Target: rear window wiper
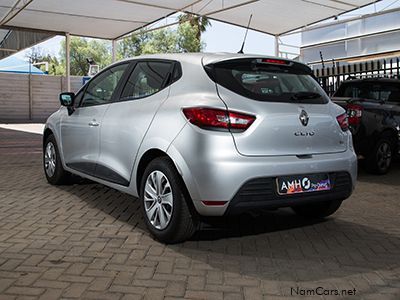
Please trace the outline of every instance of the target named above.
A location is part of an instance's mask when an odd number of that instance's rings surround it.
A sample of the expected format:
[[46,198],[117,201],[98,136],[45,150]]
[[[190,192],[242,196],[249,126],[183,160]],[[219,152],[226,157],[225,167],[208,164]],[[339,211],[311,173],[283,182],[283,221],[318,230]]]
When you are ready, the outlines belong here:
[[323,96],[318,93],[312,92],[300,92],[293,94],[290,99],[293,100],[300,100],[315,99],[320,98]]

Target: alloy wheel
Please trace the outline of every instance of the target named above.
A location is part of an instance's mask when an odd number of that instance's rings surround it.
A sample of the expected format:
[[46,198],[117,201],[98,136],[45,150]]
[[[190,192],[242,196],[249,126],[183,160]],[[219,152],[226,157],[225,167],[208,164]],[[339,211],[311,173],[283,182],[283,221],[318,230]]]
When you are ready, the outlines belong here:
[[171,186],[165,174],[160,171],[154,171],[150,173],[146,180],[144,191],[144,204],[147,217],[150,222],[156,229],[161,230],[165,229],[168,225],[171,219],[173,210],[173,196]]
[[387,142],[383,142],[379,147],[377,151],[377,164],[380,170],[385,170],[389,167],[391,163],[392,155],[391,147]]
[[50,177],[51,177],[54,175],[56,168],[56,151],[53,143],[52,142],[48,142],[50,143],[47,143],[44,155],[44,161],[46,174]]

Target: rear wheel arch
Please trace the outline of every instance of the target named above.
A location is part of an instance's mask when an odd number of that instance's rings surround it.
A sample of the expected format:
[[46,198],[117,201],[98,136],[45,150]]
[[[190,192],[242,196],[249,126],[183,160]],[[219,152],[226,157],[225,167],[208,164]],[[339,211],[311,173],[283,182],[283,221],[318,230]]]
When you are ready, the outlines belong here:
[[[365,151],[367,156],[372,154],[371,153],[373,152],[374,148],[379,141],[383,138],[386,138],[390,140],[395,142],[397,137],[397,134],[394,128],[385,128],[381,130],[375,130],[369,139],[370,140],[368,149]],[[368,139],[367,137],[364,137],[364,139]]]
[[381,138],[383,137],[387,137],[391,140],[392,140],[396,141],[397,133],[394,129],[389,129],[390,128],[383,130],[383,131],[380,135],[379,137]]
[[[142,178],[146,169],[150,162],[157,158],[163,157],[167,158],[171,161],[175,168],[179,176],[179,180],[183,189],[184,194],[186,195],[186,199],[192,199],[192,198],[187,188],[186,183],[183,178],[181,174],[180,169],[175,161],[165,152],[159,149],[154,148],[146,151],[142,156],[139,162],[136,173],[136,184],[137,194],[140,198],[140,191]],[[197,213],[197,212],[192,201],[187,201],[188,207],[192,213]]]
[[151,161],[157,158],[162,157],[167,157],[172,160],[168,155],[168,154],[163,151],[159,149],[149,149],[144,153],[140,159],[137,169],[136,174],[136,183],[137,193],[140,197],[140,186],[143,174],[144,174],[146,168]]
[[379,140],[383,138],[387,138],[391,143],[395,154],[396,152],[397,154],[397,148],[398,146],[396,142],[397,140],[398,134],[395,129],[391,128],[386,128],[388,129],[384,129],[375,141],[376,144]]
[[398,149],[397,138],[397,133],[392,128],[387,128],[378,135],[375,138],[369,154],[366,158],[366,167],[367,171],[373,174],[377,174],[381,175],[386,174],[389,170],[393,161],[393,157],[397,153]]
[[141,206],[146,225],[153,236],[160,241],[168,243],[175,243],[184,241],[191,236],[199,226],[197,214],[191,209],[192,203],[190,206],[191,201],[181,177],[172,159],[167,156],[162,156],[151,160],[146,167],[141,180],[140,188],[141,194],[140,198]]

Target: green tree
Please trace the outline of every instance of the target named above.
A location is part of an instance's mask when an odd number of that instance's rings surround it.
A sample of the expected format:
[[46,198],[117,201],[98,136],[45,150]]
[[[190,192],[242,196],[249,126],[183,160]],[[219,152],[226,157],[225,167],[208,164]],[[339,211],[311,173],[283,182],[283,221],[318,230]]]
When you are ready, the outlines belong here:
[[143,54],[165,53],[169,53],[180,52],[178,46],[178,37],[176,31],[169,29],[171,28],[166,28],[150,32],[140,32],[136,34],[133,34],[119,41],[118,46],[117,55],[118,59],[127,58],[137,56]]
[[[70,48],[70,71],[71,75],[75,75],[82,76],[87,75],[89,69],[89,65],[87,59],[92,59],[95,63],[99,65],[101,69],[110,64],[111,62],[111,56],[109,46],[106,41],[101,41],[97,40],[78,37],[71,37]],[[62,41],[61,44],[60,57],[61,55],[61,61],[65,66],[65,41]]]
[[[31,63],[35,64],[40,63],[47,62],[49,66],[48,73],[51,75],[63,75],[65,70],[64,66],[63,66],[55,56],[52,56],[45,51],[39,47],[33,47],[30,51],[26,56],[29,60]],[[43,71],[46,71],[45,66],[46,65],[37,65],[35,66]]]
[[178,37],[177,32],[168,28],[164,28],[150,33],[150,37],[148,41],[143,45],[143,49],[142,54],[166,53],[173,53],[180,52],[178,46]]
[[151,33],[138,32],[137,34],[132,34],[125,38],[119,42],[118,43],[117,58],[120,59],[137,56],[143,53],[143,47],[151,38]]
[[119,41],[117,54],[118,59],[131,57],[143,54],[164,53],[189,52],[198,52],[202,50],[205,45],[201,40],[201,33],[205,32],[207,28],[210,24],[207,18],[188,14],[184,14],[179,17],[179,24],[174,28],[165,28],[149,32],[142,31],[131,35]]
[[200,39],[197,38],[198,34],[198,30],[197,28],[192,26],[187,22],[183,23],[182,23],[178,26],[177,33],[177,44],[178,52],[200,52],[204,47],[204,43],[202,43]]
[[211,26],[211,24],[209,20],[206,16],[200,16],[188,13],[183,14],[178,17],[180,24],[185,23],[189,23],[191,27],[195,28],[196,36],[197,41],[198,39],[199,45],[201,42],[201,36],[207,29],[207,27]]

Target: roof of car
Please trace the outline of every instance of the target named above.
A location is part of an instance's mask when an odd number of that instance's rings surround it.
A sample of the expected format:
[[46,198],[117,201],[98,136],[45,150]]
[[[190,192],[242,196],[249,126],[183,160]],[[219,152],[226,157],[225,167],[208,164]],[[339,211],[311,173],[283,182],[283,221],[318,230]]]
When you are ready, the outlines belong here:
[[359,78],[349,79],[343,82],[344,83],[352,83],[371,82],[377,82],[377,81],[381,82],[396,83],[400,83],[400,78],[393,78],[381,77],[377,77],[375,78]]
[[242,58],[265,58],[280,59],[294,62],[299,63],[299,62],[288,59],[275,57],[266,55],[254,54],[250,54],[228,53],[224,52],[216,53],[210,53],[204,52],[206,53],[174,53],[158,54],[154,54],[142,55],[126,59],[126,60],[141,59],[164,59],[175,60],[185,62],[203,61],[204,64],[207,64],[219,61]]

